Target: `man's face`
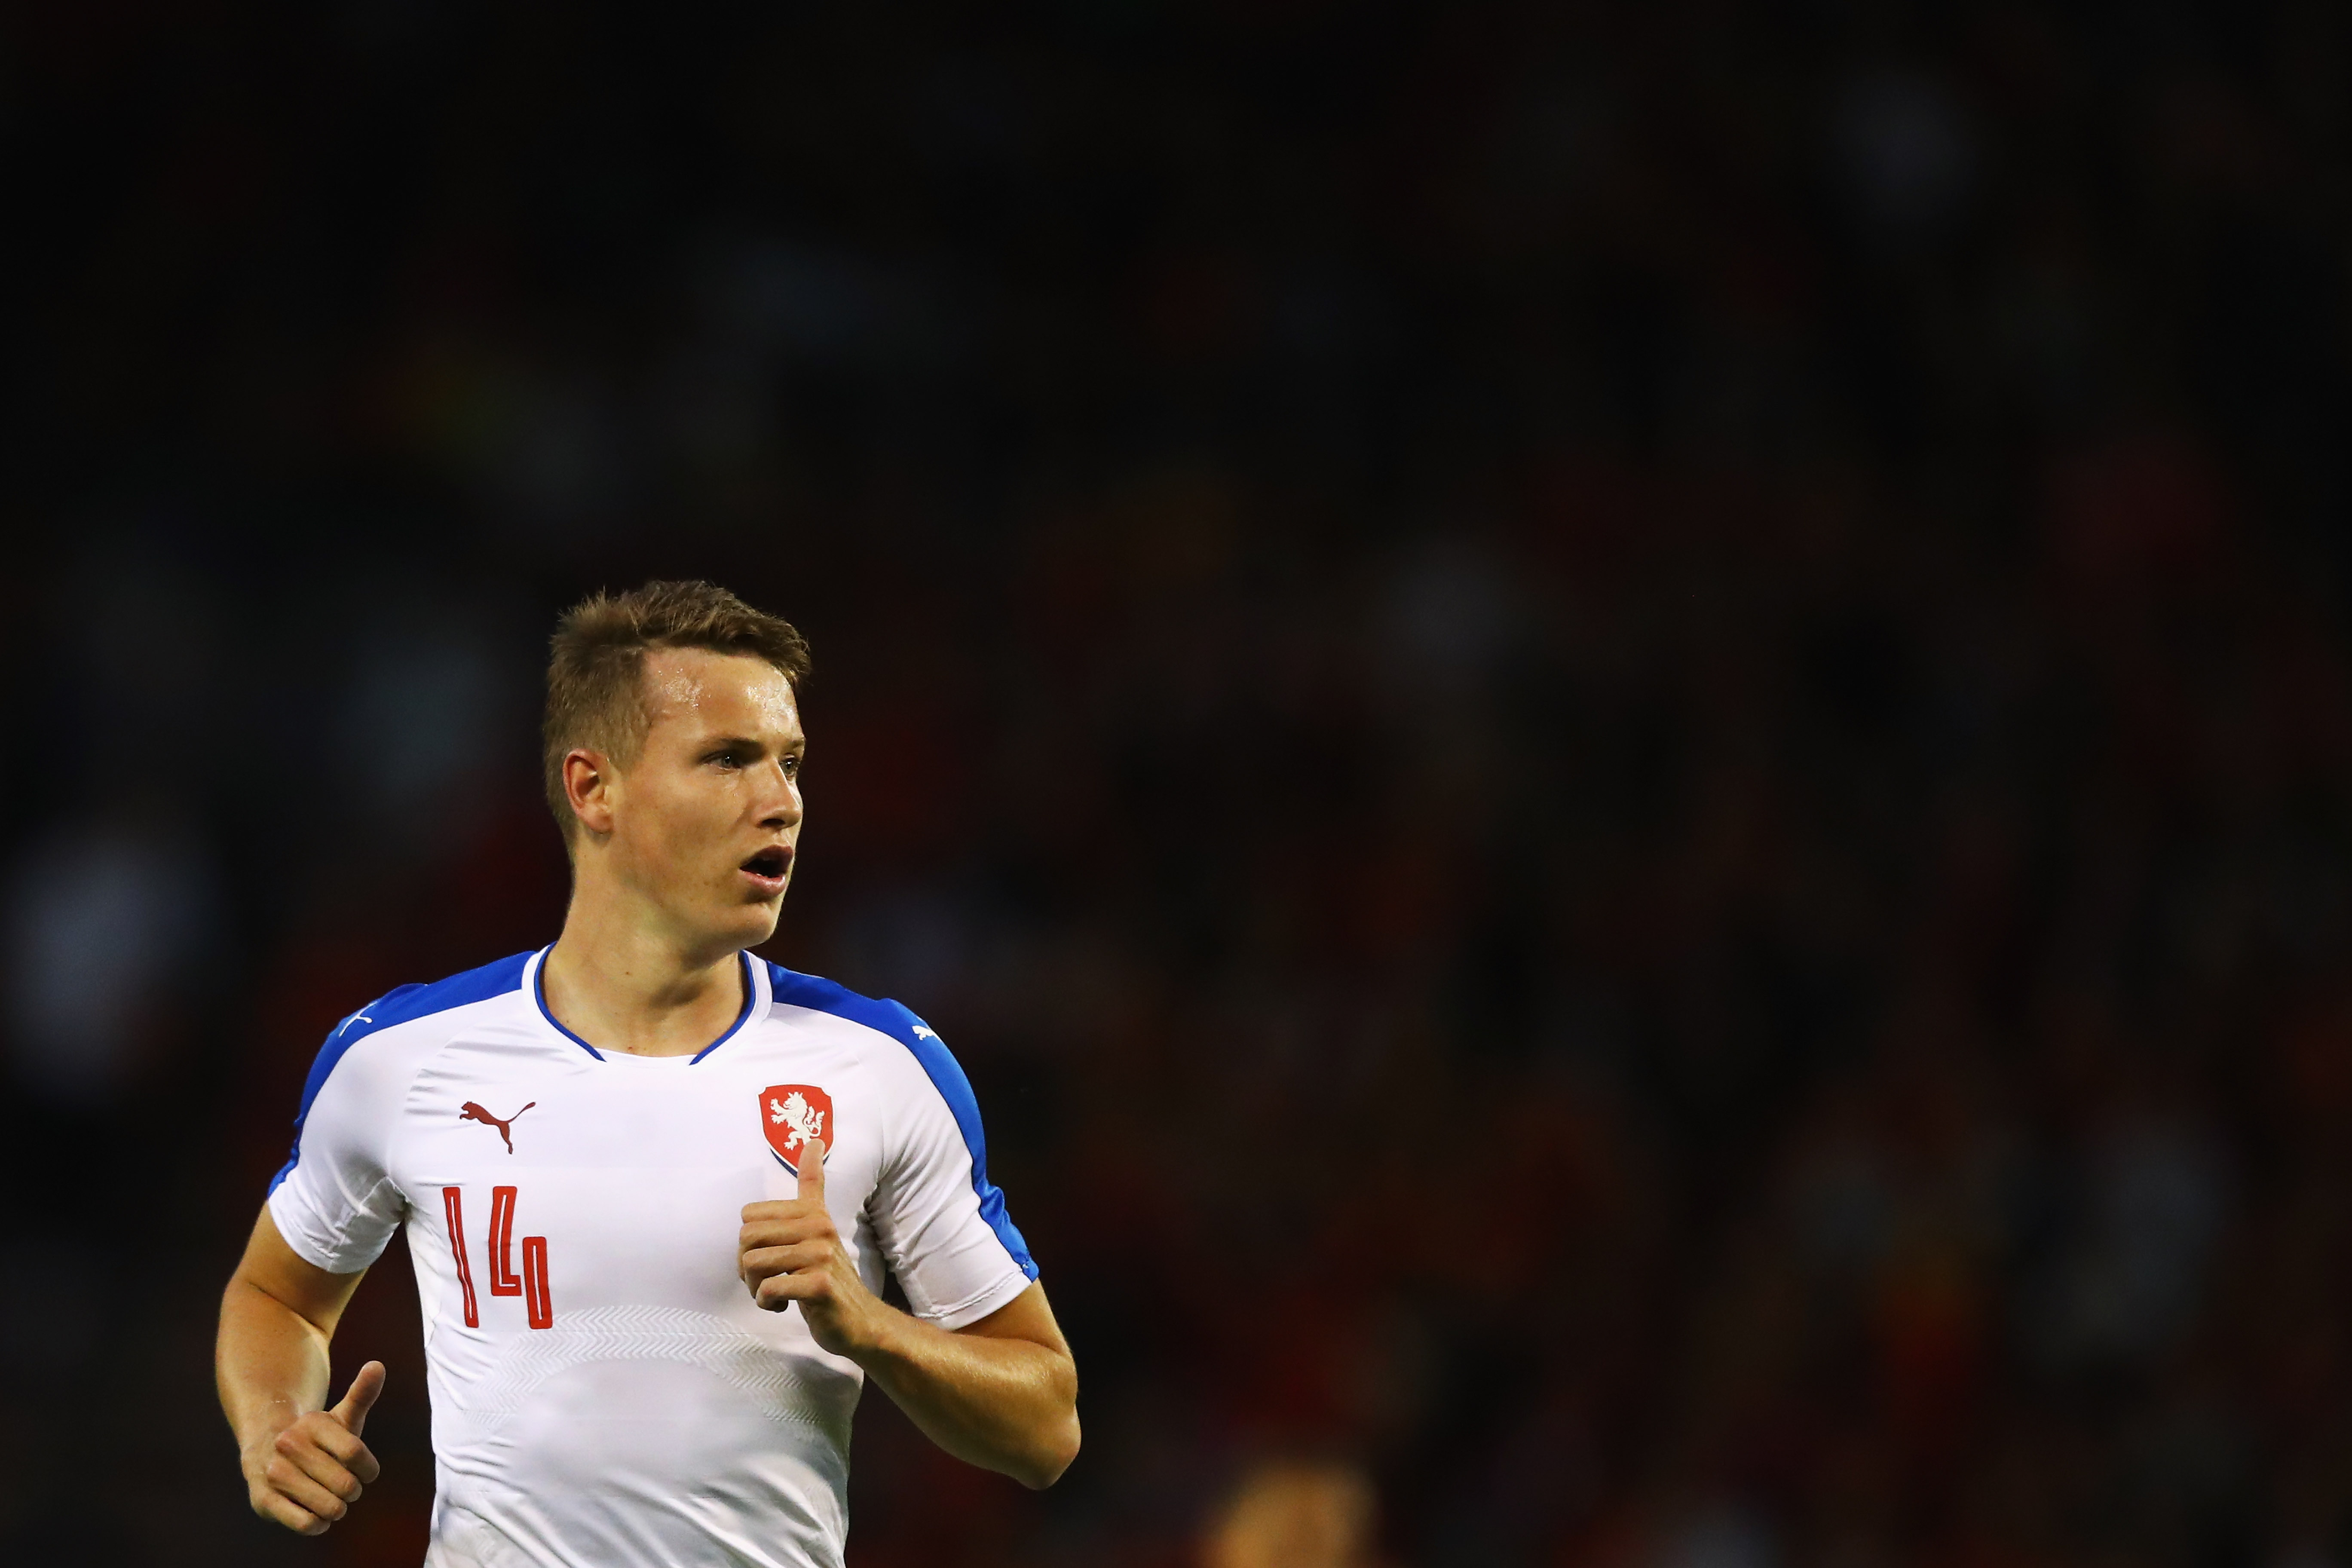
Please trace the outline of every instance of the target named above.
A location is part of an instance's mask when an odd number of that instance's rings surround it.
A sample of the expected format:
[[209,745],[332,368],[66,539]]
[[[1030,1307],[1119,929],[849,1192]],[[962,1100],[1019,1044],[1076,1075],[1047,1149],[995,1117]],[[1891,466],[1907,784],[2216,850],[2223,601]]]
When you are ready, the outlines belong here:
[[643,667],[651,724],[635,761],[614,773],[608,792],[614,870],[688,932],[735,947],[755,945],[772,935],[793,864],[803,812],[799,775],[806,742],[788,679],[762,659],[691,649],[649,652]]

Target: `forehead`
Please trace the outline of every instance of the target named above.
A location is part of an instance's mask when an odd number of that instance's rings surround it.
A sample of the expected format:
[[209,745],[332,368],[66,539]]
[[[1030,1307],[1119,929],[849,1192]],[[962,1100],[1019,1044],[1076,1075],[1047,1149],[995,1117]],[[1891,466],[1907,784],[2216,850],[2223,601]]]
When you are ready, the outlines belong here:
[[800,727],[796,701],[788,678],[762,658],[690,649],[655,649],[646,656],[643,674],[649,726],[680,724],[747,735],[757,733],[797,733]]

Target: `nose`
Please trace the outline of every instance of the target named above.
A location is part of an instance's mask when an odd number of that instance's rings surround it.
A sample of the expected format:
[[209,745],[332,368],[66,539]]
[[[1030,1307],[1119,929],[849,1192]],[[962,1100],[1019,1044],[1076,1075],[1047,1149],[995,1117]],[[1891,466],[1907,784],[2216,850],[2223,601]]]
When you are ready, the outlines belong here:
[[780,759],[770,763],[761,772],[763,787],[759,820],[761,826],[773,829],[790,829],[802,820],[803,807],[800,787],[796,779],[785,772],[783,762]]

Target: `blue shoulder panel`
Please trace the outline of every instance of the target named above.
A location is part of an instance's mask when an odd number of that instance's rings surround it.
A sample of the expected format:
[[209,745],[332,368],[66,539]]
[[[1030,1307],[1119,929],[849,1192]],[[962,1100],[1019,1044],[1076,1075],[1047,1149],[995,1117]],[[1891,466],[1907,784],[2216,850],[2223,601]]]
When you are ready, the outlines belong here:
[[950,1109],[970,1152],[973,1184],[982,1215],[1026,1278],[1034,1281],[1040,1274],[1023,1237],[1010,1218],[1003,1192],[987,1179],[984,1133],[976,1100],[964,1071],[933,1030],[900,1003],[867,998],[828,980],[791,971],[771,963],[772,1000],[835,1016],[873,1028],[896,1039],[912,1053]]
[[294,1154],[270,1182],[271,1193],[290,1173],[299,1161],[301,1133],[310,1109],[345,1053],[361,1039],[377,1030],[486,999],[520,987],[521,973],[532,953],[525,952],[432,984],[414,984],[399,986],[345,1017],[325,1039],[306,1079],[295,1121]]

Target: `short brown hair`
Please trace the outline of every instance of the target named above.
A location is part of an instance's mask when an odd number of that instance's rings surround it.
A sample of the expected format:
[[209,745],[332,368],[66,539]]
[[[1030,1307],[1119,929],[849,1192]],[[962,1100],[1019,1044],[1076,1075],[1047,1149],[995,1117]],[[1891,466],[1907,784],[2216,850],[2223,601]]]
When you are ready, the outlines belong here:
[[785,676],[796,691],[811,668],[807,642],[792,624],[750,606],[730,591],[704,581],[654,581],[617,596],[601,591],[565,612],[551,638],[543,731],[543,765],[548,800],[568,845],[577,825],[564,786],[562,761],[574,747],[591,747],[624,764],[633,760],[651,724],[642,680],[645,657],[656,648],[690,648],[762,658]]

